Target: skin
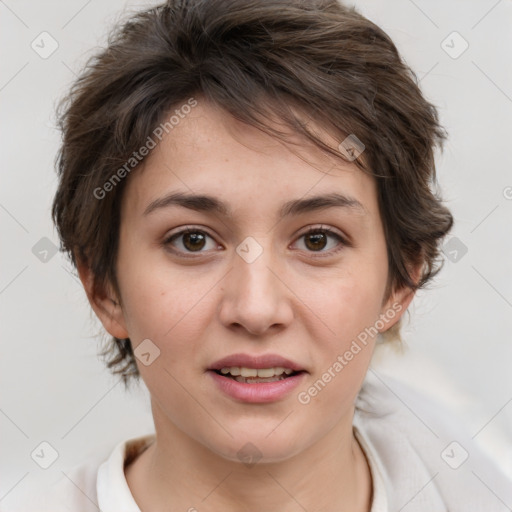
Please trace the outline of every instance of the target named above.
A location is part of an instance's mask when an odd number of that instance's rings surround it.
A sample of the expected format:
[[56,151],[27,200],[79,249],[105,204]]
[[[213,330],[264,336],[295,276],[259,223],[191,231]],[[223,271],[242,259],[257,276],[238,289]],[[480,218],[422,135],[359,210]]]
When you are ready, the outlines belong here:
[[[117,272],[120,297],[109,286],[100,294],[92,295],[93,277],[85,264],[78,269],[92,305],[109,334],[121,338],[130,337],[135,348],[147,337],[160,348],[160,355],[149,367],[137,362],[141,376],[150,391],[157,440],[125,470],[130,489],[141,510],[171,510],[228,511],[370,511],[372,477],[364,455],[352,431],[354,402],[370,363],[374,338],[305,406],[296,399],[299,392],[308,389],[347,349],[358,334],[398,303],[402,309],[380,332],[390,328],[407,308],[414,295],[407,289],[398,290],[385,300],[388,266],[385,237],[378,209],[376,182],[352,163],[334,159],[302,141],[301,147],[285,145],[252,127],[240,123],[216,107],[202,101],[171,131],[128,179],[121,206],[121,222]],[[206,369],[219,358],[238,352],[253,354],[278,353],[301,364],[308,372],[299,388],[280,400],[265,404],[242,403],[219,392]],[[226,202],[233,211],[232,217],[171,206],[143,214],[150,203],[173,191],[209,194]],[[334,207],[278,219],[277,212],[285,201],[334,192],[357,198],[364,210]],[[262,248],[262,254],[250,264],[238,255],[235,248],[247,237],[253,237]],[[165,244],[168,238],[188,226],[208,235],[203,246],[186,244],[183,236]],[[249,442],[256,446],[263,458],[250,467],[242,464],[236,453]],[[309,227],[328,227],[350,242],[346,244],[328,233],[317,245],[305,233]],[[337,143],[325,132],[326,140]]]

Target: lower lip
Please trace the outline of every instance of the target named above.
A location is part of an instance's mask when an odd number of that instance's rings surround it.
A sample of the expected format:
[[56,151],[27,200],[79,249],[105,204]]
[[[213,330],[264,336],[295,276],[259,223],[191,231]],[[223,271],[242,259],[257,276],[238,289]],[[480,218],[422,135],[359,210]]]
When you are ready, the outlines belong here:
[[218,374],[211,369],[207,372],[210,374],[221,391],[233,398],[241,401],[255,403],[266,403],[276,401],[284,397],[288,394],[301,383],[307,372],[302,372],[290,377],[277,381],[265,383],[242,383],[230,378]]

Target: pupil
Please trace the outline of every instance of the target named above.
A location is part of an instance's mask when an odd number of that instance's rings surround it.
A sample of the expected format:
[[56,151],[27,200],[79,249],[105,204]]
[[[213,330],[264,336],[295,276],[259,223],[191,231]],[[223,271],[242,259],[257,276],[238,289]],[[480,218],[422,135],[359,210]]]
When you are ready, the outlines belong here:
[[[325,234],[321,233],[312,233],[314,234],[309,234],[306,238],[306,244],[309,248],[316,249],[323,249],[325,246],[326,242],[325,237],[326,239]],[[313,245],[311,248],[309,243],[308,242],[309,240],[313,240]],[[317,245],[320,240],[320,246]]]
[[[184,244],[187,249],[191,250],[195,250],[200,249],[204,246],[205,238],[203,234],[199,233],[185,233],[184,236]],[[199,241],[199,246],[198,244]]]

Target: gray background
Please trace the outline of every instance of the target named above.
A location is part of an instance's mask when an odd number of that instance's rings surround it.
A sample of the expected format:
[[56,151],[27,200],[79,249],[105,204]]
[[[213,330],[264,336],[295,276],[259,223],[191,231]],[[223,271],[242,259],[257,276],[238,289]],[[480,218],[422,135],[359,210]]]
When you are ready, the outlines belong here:
[[[146,5],[140,2],[81,0],[44,2],[0,0],[2,66],[0,71],[1,149],[0,219],[2,230],[0,281],[1,326],[0,471],[0,508],[7,508],[21,495],[61,475],[60,471],[94,454],[107,455],[118,441],[151,431],[152,423],[145,389],[137,389],[127,394],[96,357],[100,327],[91,312],[80,284],[62,255],[50,251],[59,242],[50,220],[50,206],[56,183],[54,160],[60,137],[55,127],[53,108],[95,46],[105,43],[107,30],[119,17],[123,9]],[[416,71],[426,97],[439,108],[441,120],[451,135],[443,155],[438,157],[438,173],[444,197],[457,220],[443,270],[433,285],[414,299],[404,331],[407,349],[402,355],[385,348],[377,353],[373,367],[401,379],[435,397],[454,412],[479,443],[512,477],[512,334],[512,183],[510,143],[512,112],[512,2],[508,0],[455,1],[367,0],[355,2],[360,11],[390,34],[409,65]],[[60,454],[50,469],[43,470],[29,455],[45,440]],[[46,56],[54,39],[59,44],[55,52]],[[42,446],[47,458],[52,451]]]

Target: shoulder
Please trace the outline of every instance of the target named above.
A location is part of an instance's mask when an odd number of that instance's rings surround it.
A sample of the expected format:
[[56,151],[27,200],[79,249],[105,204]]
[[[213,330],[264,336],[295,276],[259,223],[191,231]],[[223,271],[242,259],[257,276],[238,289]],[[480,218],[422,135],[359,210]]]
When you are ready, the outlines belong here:
[[[98,512],[98,510],[123,510],[123,512],[140,512],[130,492],[124,473],[124,466],[153,441],[154,435],[152,434],[120,442],[111,450],[110,455],[98,455],[73,468],[62,471],[59,479],[42,491],[33,496],[29,496],[15,507],[4,512],[26,512],[30,511],[47,512],[68,512],[73,509],[82,512]],[[121,509],[117,508],[122,505]]]
[[422,510],[421,503],[425,504],[425,511],[433,504],[439,507],[434,509],[466,512],[486,510],[505,511],[512,503],[512,483],[501,471],[498,465],[487,457],[467,431],[465,425],[459,421],[444,407],[403,383],[380,374],[370,369],[357,400],[354,427],[363,439],[383,474],[386,482],[388,496],[393,505],[390,509],[400,509],[410,502],[411,510]]
[[87,462],[73,468],[60,471],[58,479],[46,485],[44,489],[39,486],[4,512],[27,512],[31,511],[46,512],[68,512],[72,510],[79,510],[83,512],[98,512],[96,488],[97,473],[101,462],[90,458]]

